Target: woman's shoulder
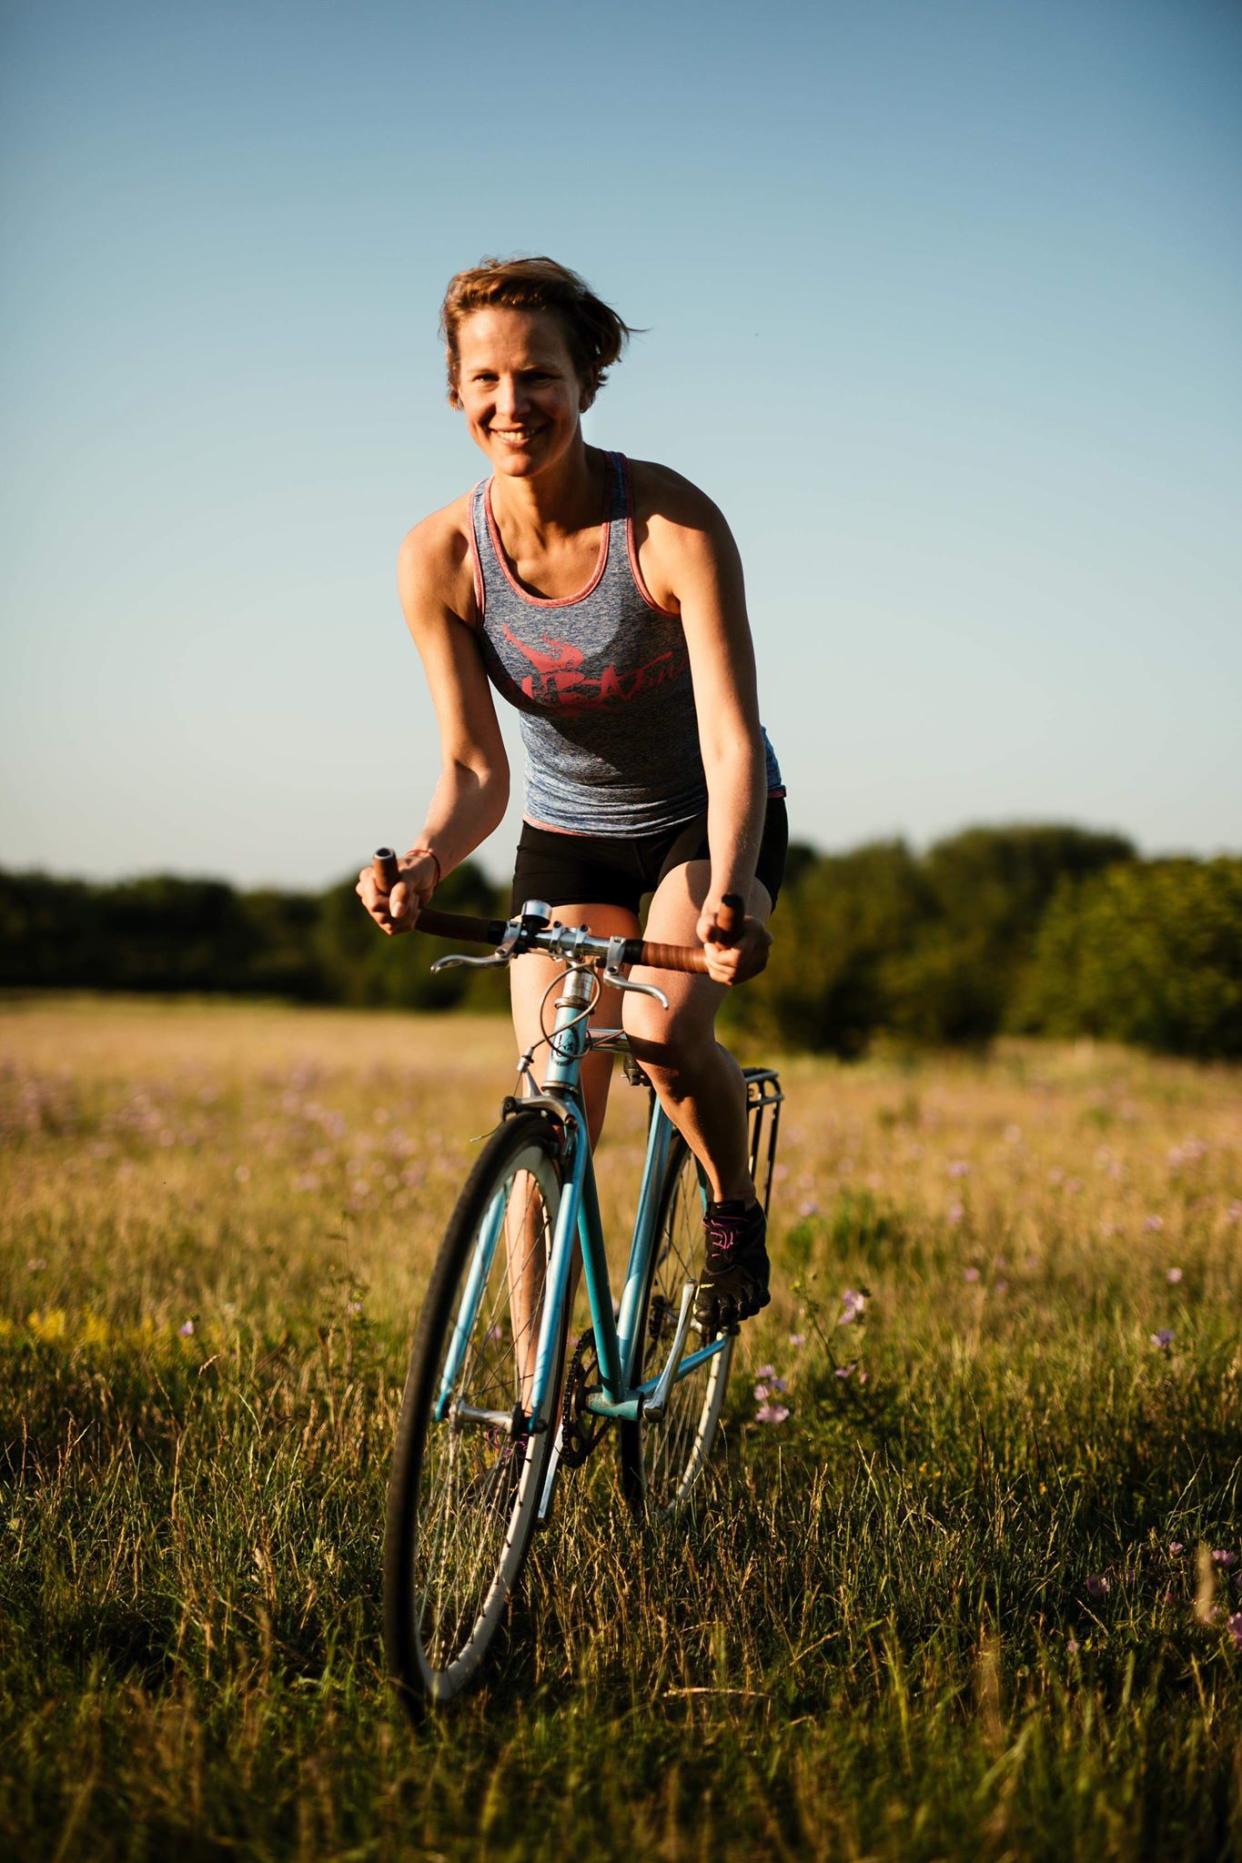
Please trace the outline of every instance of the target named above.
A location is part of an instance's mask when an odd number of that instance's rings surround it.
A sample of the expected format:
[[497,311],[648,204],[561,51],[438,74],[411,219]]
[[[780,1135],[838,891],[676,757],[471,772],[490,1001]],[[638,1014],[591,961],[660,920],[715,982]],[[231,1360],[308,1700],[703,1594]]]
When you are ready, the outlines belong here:
[[680,473],[655,461],[629,461],[634,541],[644,575],[659,605],[676,609],[683,592],[693,579],[714,574],[719,563],[736,558],[736,547],[724,515],[707,493]]
[[418,520],[406,533],[400,548],[401,558],[424,571],[438,566],[445,568],[468,556],[473,490],[461,494],[449,503]]
[[633,517],[639,529],[654,536],[663,531],[671,539],[677,533],[705,534],[712,536],[727,535],[727,526],[722,511],[703,489],[674,469],[653,461],[632,459],[627,462],[630,476]]
[[472,491],[468,491],[416,522],[403,537],[398,554],[398,582],[404,600],[419,593],[437,596],[449,610],[470,621],[474,618],[474,584],[470,540]]

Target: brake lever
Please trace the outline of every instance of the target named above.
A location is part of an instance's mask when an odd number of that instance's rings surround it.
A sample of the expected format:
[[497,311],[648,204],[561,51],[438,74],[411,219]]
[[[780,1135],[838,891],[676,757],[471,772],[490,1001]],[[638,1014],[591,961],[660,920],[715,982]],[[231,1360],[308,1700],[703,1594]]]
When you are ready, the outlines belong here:
[[614,936],[609,939],[608,950],[602,980],[604,984],[622,991],[634,992],[653,998],[667,1011],[669,1007],[668,999],[664,992],[656,986],[634,981],[620,974],[620,966],[624,961],[624,951],[627,940],[622,936]]
[[498,952],[488,957],[474,957],[461,954],[448,954],[434,961],[429,968],[432,974],[451,968],[459,967],[482,968],[495,968],[507,966],[509,959],[508,953]]
[[445,969],[458,967],[481,968],[497,968],[506,966],[515,952],[520,941],[522,926],[518,920],[511,920],[507,926],[501,944],[492,955],[485,957],[475,957],[462,954],[448,954],[434,961],[429,968],[433,974]]

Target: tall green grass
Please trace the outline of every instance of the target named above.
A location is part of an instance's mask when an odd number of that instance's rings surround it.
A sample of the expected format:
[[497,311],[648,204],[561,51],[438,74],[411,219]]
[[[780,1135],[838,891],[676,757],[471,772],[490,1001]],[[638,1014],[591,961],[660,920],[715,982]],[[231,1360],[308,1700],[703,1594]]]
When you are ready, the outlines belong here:
[[[1239,1076],[1098,1050],[1009,1046],[988,1063],[787,1064],[773,1307],[743,1331],[717,1463],[688,1514],[633,1534],[615,1487],[612,1440],[561,1491],[485,1687],[415,1736],[381,1675],[378,1592],[385,1473],[412,1314],[454,1191],[509,1079],[505,1031],[497,1025],[244,1008],[80,1003],[11,1005],[3,1017],[0,1315],[0,1832],[21,1858],[529,1856],[1226,1857],[1242,1850],[1242,1344]],[[601,1163],[606,1217],[620,1236],[641,1153],[643,1100],[619,1079]],[[757,1381],[788,1417],[760,1423]]]

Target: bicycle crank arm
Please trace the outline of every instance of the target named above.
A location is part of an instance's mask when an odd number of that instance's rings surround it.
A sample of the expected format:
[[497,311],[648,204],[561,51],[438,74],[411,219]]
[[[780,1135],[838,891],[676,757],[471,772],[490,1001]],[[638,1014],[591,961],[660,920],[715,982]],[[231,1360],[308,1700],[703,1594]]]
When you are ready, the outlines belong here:
[[642,1415],[645,1421],[658,1422],[663,1419],[669,1396],[681,1363],[690,1327],[696,1287],[694,1283],[686,1282],[683,1286],[681,1305],[670,1355],[656,1388],[643,1404]]

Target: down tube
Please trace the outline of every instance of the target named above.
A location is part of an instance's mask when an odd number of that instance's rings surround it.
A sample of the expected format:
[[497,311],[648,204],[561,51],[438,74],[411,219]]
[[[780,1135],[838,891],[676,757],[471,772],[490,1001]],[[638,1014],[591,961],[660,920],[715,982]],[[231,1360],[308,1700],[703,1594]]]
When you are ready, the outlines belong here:
[[453,1390],[460,1372],[467,1343],[473,1331],[481,1293],[490,1273],[501,1230],[505,1207],[504,1194],[498,1191],[488,1209],[476,1243],[466,1285],[461,1300],[438,1392],[435,1412],[436,1422],[444,1422]]
[[549,1392],[554,1389],[559,1367],[555,1360],[561,1333],[560,1321],[568,1296],[571,1265],[576,1241],[581,1204],[584,1165],[590,1150],[580,1140],[571,1147],[570,1172],[563,1184],[546,1278],[544,1308],[540,1327],[530,1413],[532,1422],[542,1415]]

